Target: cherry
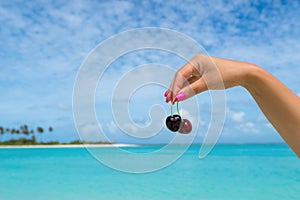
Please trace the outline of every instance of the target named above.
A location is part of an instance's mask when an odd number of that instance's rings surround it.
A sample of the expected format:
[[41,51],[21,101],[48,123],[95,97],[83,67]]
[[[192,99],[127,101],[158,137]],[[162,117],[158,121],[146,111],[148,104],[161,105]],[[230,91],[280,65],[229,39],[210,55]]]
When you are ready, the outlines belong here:
[[175,114],[175,115],[168,116],[166,119],[166,123],[165,121],[167,128],[168,126],[168,129],[174,132],[177,132],[179,129],[182,121],[180,115]]
[[178,131],[179,133],[186,134],[190,133],[192,129],[192,126],[191,122],[187,119],[183,119],[181,123],[180,127]]

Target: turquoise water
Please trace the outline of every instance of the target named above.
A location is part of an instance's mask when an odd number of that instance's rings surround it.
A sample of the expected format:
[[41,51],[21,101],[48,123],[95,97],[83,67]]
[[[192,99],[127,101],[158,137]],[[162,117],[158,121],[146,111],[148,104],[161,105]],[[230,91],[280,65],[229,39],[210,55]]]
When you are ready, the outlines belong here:
[[[103,165],[91,156],[87,150],[83,148],[31,149],[0,149],[0,200],[27,199],[62,199],[66,200],[109,199],[116,200],[155,199],[159,200],[172,199],[198,199],[212,200],[223,199],[257,199],[300,199],[300,161],[286,145],[218,145],[209,156],[202,160],[198,159],[199,146],[193,146],[178,160],[173,164],[161,170],[145,174],[130,174],[113,170]],[[148,151],[157,147],[135,147],[134,151],[140,151],[144,148]],[[103,149],[103,153],[109,154],[109,149]],[[173,147],[174,152],[183,147]]]

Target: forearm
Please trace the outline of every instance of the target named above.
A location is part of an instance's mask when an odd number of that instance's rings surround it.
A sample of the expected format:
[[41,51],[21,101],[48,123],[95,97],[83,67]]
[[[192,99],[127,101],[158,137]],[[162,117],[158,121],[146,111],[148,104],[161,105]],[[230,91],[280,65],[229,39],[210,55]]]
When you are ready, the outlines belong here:
[[263,69],[259,67],[250,64],[246,64],[250,66],[249,67],[244,79],[243,86],[248,90],[255,100],[265,115],[286,142],[293,150],[300,158],[300,98],[276,78],[272,75]]

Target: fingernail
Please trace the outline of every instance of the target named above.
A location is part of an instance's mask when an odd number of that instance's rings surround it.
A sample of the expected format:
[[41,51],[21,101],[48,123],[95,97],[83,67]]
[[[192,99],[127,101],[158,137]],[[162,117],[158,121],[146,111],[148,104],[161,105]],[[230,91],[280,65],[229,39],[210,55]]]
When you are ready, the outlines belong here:
[[166,102],[169,102],[169,98],[170,97],[166,96]]
[[185,99],[186,98],[186,94],[184,92],[180,92],[180,93],[176,95],[176,99],[177,101],[181,101]]
[[165,97],[167,97],[169,90],[167,90],[164,94]]
[[176,97],[174,99],[173,97],[172,104],[173,104],[177,101],[178,101]]
[[170,102],[169,101],[168,97],[166,100],[166,103]]

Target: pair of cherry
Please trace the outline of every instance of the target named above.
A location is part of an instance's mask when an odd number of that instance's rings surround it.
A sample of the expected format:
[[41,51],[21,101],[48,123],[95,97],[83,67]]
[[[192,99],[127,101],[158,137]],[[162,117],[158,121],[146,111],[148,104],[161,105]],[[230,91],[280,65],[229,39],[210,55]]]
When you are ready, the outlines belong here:
[[173,132],[177,132],[178,131],[179,133],[186,134],[190,133],[192,129],[192,125],[190,121],[187,119],[182,119],[179,112],[178,105],[178,101],[176,101],[176,105],[177,111],[178,114],[173,114],[173,109],[172,111],[173,104],[171,104],[171,106],[170,111],[171,109],[171,115],[166,118],[166,124],[167,128]]

